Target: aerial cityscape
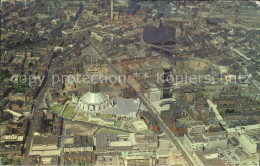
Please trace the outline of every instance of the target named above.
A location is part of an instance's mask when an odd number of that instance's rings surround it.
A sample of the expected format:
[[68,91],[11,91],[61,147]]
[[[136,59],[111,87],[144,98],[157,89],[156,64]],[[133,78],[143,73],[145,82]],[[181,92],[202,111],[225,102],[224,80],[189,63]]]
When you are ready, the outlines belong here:
[[2,0],[0,6],[1,15],[0,82],[0,165],[34,165],[143,166],[260,166],[260,1],[241,0],[235,1],[217,1],[167,0],[163,1],[141,0]]

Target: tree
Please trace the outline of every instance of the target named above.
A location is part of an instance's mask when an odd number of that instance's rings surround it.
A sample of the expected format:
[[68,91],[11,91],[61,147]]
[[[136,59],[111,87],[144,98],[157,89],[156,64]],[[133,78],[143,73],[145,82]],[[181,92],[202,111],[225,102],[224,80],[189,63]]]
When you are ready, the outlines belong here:
[[13,159],[3,157],[2,159],[1,157],[1,164],[4,165],[20,165],[20,159],[16,158],[11,158]]
[[0,80],[2,80],[6,78],[10,78],[12,76],[11,72],[7,69],[5,69],[5,71],[4,69],[0,75]]
[[235,112],[234,109],[227,109],[226,108],[225,113],[234,113]]

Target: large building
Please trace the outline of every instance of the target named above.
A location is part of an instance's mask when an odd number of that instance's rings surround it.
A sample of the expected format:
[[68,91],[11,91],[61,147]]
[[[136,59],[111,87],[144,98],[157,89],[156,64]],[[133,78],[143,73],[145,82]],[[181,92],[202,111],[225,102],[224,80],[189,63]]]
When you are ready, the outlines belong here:
[[199,166],[212,166],[216,165],[220,166],[224,166],[225,164],[222,159],[219,158],[218,153],[219,152],[212,150],[208,150],[210,151],[198,151],[194,152],[193,156],[195,160],[198,165]]
[[140,104],[139,100],[127,99],[119,98],[111,99],[108,95],[104,95],[103,93],[99,91],[99,84],[91,84],[90,89],[90,91],[83,95],[79,100],[76,108],[75,111],[81,112],[85,114],[86,115],[96,115],[97,113],[102,114],[106,114],[110,116],[114,116],[118,118],[133,118],[137,117],[140,105]]
[[252,154],[260,152],[260,124],[256,124],[254,125],[240,126],[233,128],[228,128],[226,131],[227,136],[229,139],[234,138],[236,138],[239,142],[239,143],[247,152]]
[[89,114],[95,113],[99,113],[103,111],[104,110],[108,109],[108,108],[113,106],[113,100],[109,98],[110,97],[105,95],[99,91],[99,84],[91,84],[90,91],[83,95],[79,100],[77,108],[78,106],[82,112]]
[[111,133],[98,133],[96,136],[96,150],[99,151],[107,151],[109,147],[109,142],[116,141],[117,141],[117,134],[115,133],[109,132]]
[[160,101],[162,97],[162,92],[157,88],[151,88],[150,90],[149,88],[148,95],[148,99],[151,101],[149,102]]
[[64,148],[64,152],[67,153],[74,153],[85,152],[89,152],[93,151],[93,140],[89,137],[82,135],[74,135],[74,137],[67,138],[65,139]]
[[227,139],[225,135],[225,132],[213,132],[200,134],[192,133],[193,132],[184,135],[184,148],[185,146],[187,150],[192,153],[195,151],[203,151],[204,149],[208,149],[210,150],[220,148],[226,148],[227,146]]
[[61,149],[59,148],[58,141],[58,136],[56,135],[50,135],[48,136],[34,136],[33,139],[32,146],[29,153],[30,156],[35,158],[39,163],[46,164],[52,164],[56,163],[57,156],[60,156],[61,152]]
[[133,124],[137,131],[139,131],[148,130],[148,126],[146,125],[144,121],[140,120],[138,121],[133,122]]
[[186,26],[187,28],[190,24],[190,21],[186,19],[180,18],[163,18],[162,17],[161,22],[164,26],[169,26],[175,29],[175,40],[177,40],[180,36],[182,32],[186,30]]
[[62,38],[69,39],[83,39],[83,40],[87,38],[89,34],[88,29],[71,30],[70,30],[71,29],[62,31]]
[[189,132],[191,132],[197,134],[205,133],[206,132],[206,128],[205,124],[201,121],[195,121],[191,123],[187,126],[188,133]]
[[150,26],[145,26],[143,30],[143,38],[144,42],[148,44],[161,45],[167,45],[175,43],[175,29],[169,26],[161,26],[157,28],[157,27],[149,25]]
[[111,132],[107,133],[103,132],[105,133],[97,133],[96,138],[96,150],[101,152],[102,151],[111,151],[109,150],[116,151],[123,151],[138,150],[139,152],[156,151],[156,150],[158,146],[158,140],[157,136],[155,136],[145,135],[132,133],[124,135],[116,135],[118,134]]

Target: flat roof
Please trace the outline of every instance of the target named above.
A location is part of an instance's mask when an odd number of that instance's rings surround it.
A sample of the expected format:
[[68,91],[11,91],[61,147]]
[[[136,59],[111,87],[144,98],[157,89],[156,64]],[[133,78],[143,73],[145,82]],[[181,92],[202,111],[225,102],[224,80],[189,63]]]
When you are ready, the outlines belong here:
[[110,145],[111,147],[115,147],[126,146],[132,146],[132,145],[131,141],[114,141],[116,142],[111,142]]
[[31,151],[29,153],[30,156],[37,156],[35,155],[44,156],[60,156],[61,152],[61,149],[56,149],[58,150],[45,150]]
[[139,105],[140,107],[140,102],[136,101],[138,100],[129,99],[115,98],[114,100],[115,106],[114,106],[110,108],[109,108],[102,113],[109,114],[114,114],[129,115],[131,113],[137,114],[138,113]]
[[108,144],[108,140],[112,141],[116,141],[117,139],[117,134],[112,132],[106,133],[107,132],[103,132],[101,133],[97,133],[96,138],[96,146],[99,147],[106,146],[107,148]]
[[153,92],[156,91],[161,91],[157,88],[151,88],[148,90]]
[[130,136],[129,136],[132,143],[132,145],[137,145],[136,138],[135,137],[135,133],[130,133]]
[[96,146],[99,147],[106,146],[106,148],[108,144],[107,143],[107,134],[105,133],[98,133],[96,137]]
[[196,151],[194,152],[198,157],[203,164],[209,166],[217,166],[215,165],[221,166],[225,166],[224,162],[223,161],[223,160],[218,158],[218,152],[216,151],[211,150],[207,150],[205,151]]
[[45,146],[52,145],[57,145],[58,141],[58,136],[56,135],[51,135],[49,136],[34,136],[33,139],[33,145],[47,145]]
[[138,121],[133,122],[134,127],[137,128],[147,128],[147,126],[144,121],[140,120]]
[[158,150],[169,150],[169,149],[171,142],[168,140],[164,140],[160,139],[159,142],[159,146]]
[[195,122],[190,122],[192,123],[188,124],[188,127],[192,127],[201,126],[205,126],[205,124],[201,121],[193,121]]

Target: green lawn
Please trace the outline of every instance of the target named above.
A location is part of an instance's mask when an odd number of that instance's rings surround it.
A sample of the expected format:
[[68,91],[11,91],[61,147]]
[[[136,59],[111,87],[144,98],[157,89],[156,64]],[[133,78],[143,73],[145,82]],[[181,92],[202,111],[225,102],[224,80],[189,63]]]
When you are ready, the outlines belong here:
[[121,127],[122,121],[116,121],[114,125],[108,125],[113,127],[120,128]]
[[188,120],[184,118],[182,119],[181,119],[176,120],[182,124],[188,124]]
[[123,135],[128,133],[124,132],[123,132],[111,129],[110,129],[103,128],[99,129],[98,133],[106,132],[110,133],[108,132],[113,132],[118,134],[119,135]]
[[136,129],[133,124],[131,124],[131,128],[134,129]]
[[71,106],[69,104],[65,109],[62,115],[63,116],[69,118],[73,118],[71,117],[75,114],[74,113],[75,106]]
[[99,114],[95,117],[104,118],[110,118],[112,116],[108,114]]
[[204,98],[208,98],[209,94],[209,93],[205,91],[202,93]]
[[151,133],[150,132],[149,130],[143,130],[141,131],[140,132],[140,133],[147,134]]
[[13,158],[8,158],[2,157],[1,160],[0,164],[1,163],[3,165],[20,165],[20,159],[16,158],[17,157]]
[[127,130],[129,128],[125,125],[124,124],[123,129]]
[[62,110],[64,106],[65,105],[60,105],[52,107],[53,112],[57,114],[61,114],[60,113]]
[[46,97],[47,100],[50,101],[51,101],[52,97],[51,99],[51,96],[49,92]]

